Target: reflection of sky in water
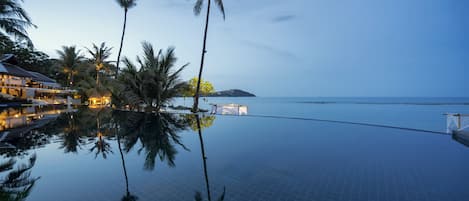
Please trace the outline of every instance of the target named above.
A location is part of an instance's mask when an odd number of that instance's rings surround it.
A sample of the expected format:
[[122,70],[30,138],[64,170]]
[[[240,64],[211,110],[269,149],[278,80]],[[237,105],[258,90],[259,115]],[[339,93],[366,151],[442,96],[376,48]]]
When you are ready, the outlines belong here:
[[[469,114],[469,98],[217,98],[209,97],[206,103],[201,100],[201,108],[211,109],[210,103],[225,104],[234,103],[248,106],[250,115],[270,115],[312,118],[380,124],[437,131],[446,132],[446,117],[442,114],[449,113],[456,113]],[[182,105],[191,106],[192,103],[190,98],[180,98],[175,100],[175,105]]]
[[[463,200],[469,196],[466,188],[469,184],[469,160],[469,149],[446,135],[353,125],[309,121],[233,116],[203,116],[201,122],[212,201],[221,194],[226,187],[226,200],[437,200]],[[120,200],[126,191],[124,175],[116,137],[111,133],[120,132],[129,185],[129,192],[142,200],[194,200],[195,191],[200,191],[206,200],[206,187],[200,141],[194,115],[181,115],[156,117],[139,114],[137,119],[132,113],[114,114],[109,111],[95,112],[80,111],[74,114],[77,134],[85,140],[77,152],[64,153],[63,143],[64,135],[56,130],[70,126],[70,119],[63,115],[50,127],[36,131],[51,134],[50,143],[40,148],[32,148],[28,152],[37,154],[37,162],[32,171],[32,176],[41,176],[27,200]],[[465,112],[467,106],[419,106],[397,105],[380,106],[319,104],[316,108],[303,107],[308,111],[317,110],[323,113],[308,113],[328,117],[353,111],[363,111],[358,116],[366,120],[389,123],[384,120],[396,118],[396,122],[405,122],[394,115],[404,111],[413,113],[414,121],[431,119],[423,125],[441,124],[444,129],[445,117],[439,112],[450,109]],[[276,110],[265,110],[276,106],[281,107],[291,100],[263,99],[266,103],[256,103],[251,99],[231,99],[232,102],[249,105],[251,111],[275,114]],[[103,133],[103,137],[110,146],[111,153],[104,159],[99,154],[95,159],[95,152],[89,149],[95,145],[97,129]],[[153,169],[145,168],[152,151],[157,151]],[[296,105],[291,103],[291,115],[302,115]],[[125,151],[130,141],[136,142],[129,152]],[[379,118],[369,119],[375,112],[380,113]],[[119,125],[119,131],[113,130],[113,123]],[[228,99],[208,99],[223,102]],[[426,117],[429,113],[438,117]],[[174,166],[168,161],[173,158]],[[417,125],[415,121],[407,125]]]

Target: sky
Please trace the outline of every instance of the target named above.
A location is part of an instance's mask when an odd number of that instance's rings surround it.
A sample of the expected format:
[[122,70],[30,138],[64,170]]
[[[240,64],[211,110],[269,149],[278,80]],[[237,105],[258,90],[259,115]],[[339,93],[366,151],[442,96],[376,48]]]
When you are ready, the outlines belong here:
[[[271,0],[224,0],[226,15],[225,21],[219,11],[213,6],[209,28],[206,61],[203,78],[213,83],[215,90],[242,89],[264,97],[349,97],[354,96],[377,97],[469,97],[469,1],[465,0]],[[114,0],[25,0],[23,5],[38,28],[29,30],[30,36],[37,49],[47,53],[52,57],[57,57],[56,50],[65,45],[75,45],[80,48],[89,47],[94,43],[105,42],[112,47],[116,57],[119,46],[124,12]],[[196,76],[199,69],[203,35],[204,17],[193,15],[194,0],[137,0],[137,6],[129,10],[123,55],[133,59],[142,52],[141,41],[148,41],[158,48],[175,47],[179,66],[190,63],[181,77],[186,80]]]

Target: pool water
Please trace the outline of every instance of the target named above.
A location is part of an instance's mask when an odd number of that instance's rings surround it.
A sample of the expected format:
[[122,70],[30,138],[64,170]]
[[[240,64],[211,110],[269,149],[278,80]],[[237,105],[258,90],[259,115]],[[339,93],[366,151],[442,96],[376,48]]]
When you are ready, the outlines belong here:
[[[451,135],[358,125],[308,120],[282,119],[245,116],[222,116],[175,114],[150,114],[116,111],[108,109],[82,109],[59,113],[40,125],[30,129],[13,129],[2,131],[10,134],[2,141],[16,148],[1,148],[1,165],[15,159],[12,168],[0,172],[2,184],[0,198],[23,196],[27,201],[65,200],[69,201],[88,200],[104,201],[109,200],[253,200],[299,200],[362,201],[429,200],[461,201],[469,199],[469,147],[453,139]],[[16,180],[8,179],[8,175],[18,169],[26,170]]]

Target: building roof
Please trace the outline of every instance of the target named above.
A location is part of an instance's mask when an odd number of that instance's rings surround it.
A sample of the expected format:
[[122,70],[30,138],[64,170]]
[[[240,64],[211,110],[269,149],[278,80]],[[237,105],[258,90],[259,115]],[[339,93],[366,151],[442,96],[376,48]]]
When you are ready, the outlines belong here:
[[34,78],[35,76],[30,73],[26,70],[20,67],[7,63],[1,63],[5,71],[6,72],[1,72],[3,73],[15,76],[22,77],[27,77]]
[[56,81],[40,73],[31,71],[28,71],[30,74],[34,76],[33,79],[34,80],[36,81],[47,82],[55,83]]
[[2,54],[4,55],[0,55],[0,73],[2,73],[20,77],[26,77],[30,78],[35,81],[46,82],[52,83],[56,83],[56,81],[40,73],[31,71],[28,71],[18,66],[14,65],[15,61],[16,61],[14,55],[12,54]]

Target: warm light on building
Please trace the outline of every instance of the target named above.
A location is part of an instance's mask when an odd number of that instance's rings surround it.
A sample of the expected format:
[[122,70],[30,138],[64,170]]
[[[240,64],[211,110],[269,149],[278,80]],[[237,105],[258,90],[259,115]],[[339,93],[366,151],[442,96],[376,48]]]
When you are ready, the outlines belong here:
[[91,97],[88,99],[89,105],[90,107],[105,106],[109,106],[111,102],[111,97],[107,96],[104,96],[100,97]]

